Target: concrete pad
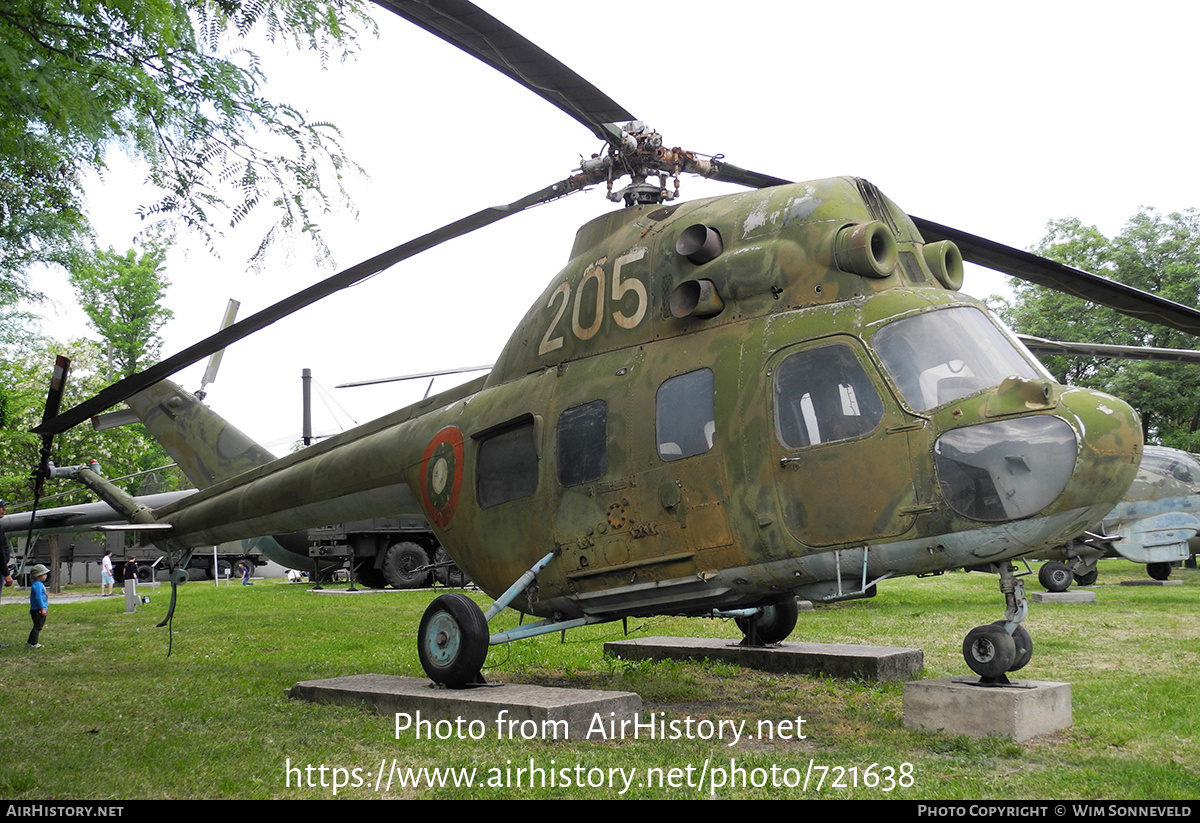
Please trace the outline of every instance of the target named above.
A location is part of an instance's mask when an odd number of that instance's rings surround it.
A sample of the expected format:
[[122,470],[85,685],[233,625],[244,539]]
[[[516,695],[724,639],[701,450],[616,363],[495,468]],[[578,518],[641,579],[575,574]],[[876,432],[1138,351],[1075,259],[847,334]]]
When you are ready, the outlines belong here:
[[345,595],[352,596],[363,594],[385,593],[389,592],[398,593],[406,590],[388,589],[372,589],[364,586],[360,586],[352,590],[341,588],[324,588],[320,589],[308,588],[306,592],[318,595],[337,596],[341,596]]
[[[434,723],[433,734],[439,732],[438,721],[448,721],[457,729],[465,729],[474,721],[480,721],[487,737],[494,739],[584,739],[597,716],[607,725],[612,721],[634,721],[641,710],[641,699],[636,693],[547,687],[519,684],[501,684],[458,690],[445,689],[434,685],[428,679],[373,674],[299,682],[290,691],[290,697],[317,703],[344,705],[365,705],[383,715],[407,715],[396,718],[398,733],[415,734],[417,721]],[[443,723],[439,730],[448,731],[451,727]]]
[[1179,580],[1171,580],[1161,581],[1150,579],[1138,579],[1134,580],[1121,581],[1119,585],[1126,586],[1181,586],[1184,584]]
[[1069,727],[1073,724],[1070,684],[1046,681],[1015,681],[1009,687],[990,687],[978,685],[978,678],[958,677],[918,681],[905,684],[903,692],[903,726],[908,729],[921,729],[971,737],[1000,736],[1020,742]]
[[1035,591],[1028,594],[1029,599],[1036,603],[1085,603],[1096,602],[1097,596],[1095,592],[1077,589],[1059,593]]
[[636,660],[649,659],[716,660],[755,669],[779,673],[822,673],[830,676],[885,681],[907,681],[920,676],[923,670],[923,651],[919,649],[841,644],[823,644],[785,641],[781,645],[754,648],[739,646],[735,641],[709,638],[652,637],[604,643],[604,654],[620,658]]
[[373,594],[393,594],[423,592],[438,593],[444,593],[450,591],[479,591],[475,588],[463,589],[449,589],[445,587],[427,587],[408,589],[398,589],[392,588],[374,589],[357,584],[353,591],[345,588],[325,588],[317,589],[309,587],[305,592],[320,595],[344,595]]

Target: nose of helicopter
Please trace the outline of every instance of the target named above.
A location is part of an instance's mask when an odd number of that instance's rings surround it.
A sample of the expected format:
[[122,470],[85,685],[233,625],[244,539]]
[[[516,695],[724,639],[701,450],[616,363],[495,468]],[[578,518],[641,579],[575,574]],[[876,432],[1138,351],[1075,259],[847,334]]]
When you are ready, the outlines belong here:
[[1057,505],[1064,510],[1091,505],[1106,508],[1116,504],[1125,495],[1134,479],[1142,453],[1143,441],[1140,417],[1133,408],[1118,398],[1093,390],[1073,388],[1064,391],[1060,402],[1061,413],[1066,417],[1068,412],[1074,417],[1078,443],[1078,452],[1075,469]]
[[1039,514],[1075,513],[1071,520],[1091,525],[1123,497],[1135,475],[1143,444],[1137,415],[1129,405],[1116,398],[1092,390],[1066,388],[1056,400],[1044,404],[1054,412],[1018,417],[1014,416],[947,431],[938,438],[934,453],[942,489],[951,508],[972,520],[996,522],[1017,520]]

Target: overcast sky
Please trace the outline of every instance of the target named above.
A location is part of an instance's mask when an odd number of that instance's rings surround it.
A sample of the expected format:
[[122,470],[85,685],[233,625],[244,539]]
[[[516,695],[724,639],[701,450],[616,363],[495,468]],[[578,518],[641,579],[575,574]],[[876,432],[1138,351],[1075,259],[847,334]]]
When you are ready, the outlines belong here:
[[[799,181],[848,174],[868,178],[908,212],[1021,248],[1037,243],[1049,219],[1075,216],[1112,236],[1142,204],[1167,212],[1197,206],[1194,36],[1200,29],[1200,4],[1145,2],[1119,7],[1076,2],[983,4],[961,3],[668,2],[612,0],[603,4],[484,0],[480,5],[552,53],[663,134],[666,144],[717,155],[746,168]],[[557,109],[443,42],[381,10],[379,38],[363,40],[358,61],[321,68],[308,54],[270,59],[271,93],[341,127],[347,151],[370,175],[348,181],[359,215],[337,212],[321,223],[340,269],[489,205],[504,204],[567,176],[599,141]],[[613,208],[600,187],[524,213],[425,254],[230,348],[208,400],[215,409],[278,452],[299,435],[300,370],[306,366],[359,423],[419,398],[428,382],[334,391],[338,382],[491,362],[526,309],[563,265],[578,225]],[[245,263],[259,235],[228,230],[215,258],[197,242],[181,243],[170,258],[168,304],[177,317],[164,331],[166,355],[214,332],[227,298],[241,299],[243,317],[332,272],[317,266],[303,242],[274,250],[264,273],[249,273]],[[109,175],[89,187],[91,213],[103,244],[128,249],[140,225],[134,209],[155,197],[138,189],[141,172],[115,157]],[[46,322],[46,332],[61,339],[86,333],[81,313],[65,309]],[[982,298],[1003,289],[1003,281],[970,269],[964,291]],[[734,189],[685,178],[682,192],[688,200]],[[317,426],[328,433],[341,428],[317,401]],[[203,363],[175,378],[189,389],[197,389]],[[34,285],[61,295],[61,282],[41,274]]]

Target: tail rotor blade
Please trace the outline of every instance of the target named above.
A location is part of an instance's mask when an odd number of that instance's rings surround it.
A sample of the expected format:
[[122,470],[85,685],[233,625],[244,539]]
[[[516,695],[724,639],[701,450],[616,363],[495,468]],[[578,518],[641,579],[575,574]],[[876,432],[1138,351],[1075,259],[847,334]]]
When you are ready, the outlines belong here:
[[[61,355],[57,355],[44,408],[42,422],[43,426],[58,415],[65,391],[70,370],[71,359]],[[34,490],[26,546],[32,540],[33,528],[46,477],[48,473],[53,441],[53,433],[42,433],[39,464],[34,473]]]

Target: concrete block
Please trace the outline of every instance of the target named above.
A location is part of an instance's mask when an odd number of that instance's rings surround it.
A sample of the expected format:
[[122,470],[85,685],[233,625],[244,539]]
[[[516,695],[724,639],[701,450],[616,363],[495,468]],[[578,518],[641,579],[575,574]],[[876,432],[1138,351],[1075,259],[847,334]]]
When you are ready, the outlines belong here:
[[981,686],[976,678],[955,677],[905,683],[903,691],[903,727],[910,729],[922,729],[972,737],[999,736],[1022,742],[1039,735],[1051,733],[1072,726],[1071,684],[1046,681],[1015,681],[1008,687]]
[[300,682],[290,689],[290,697],[311,702],[344,705],[365,705],[383,715],[403,714],[433,723],[448,721],[456,725],[480,721],[489,738],[548,739],[583,739],[597,714],[607,723],[611,720],[634,720],[641,709],[641,699],[636,693],[546,687],[518,684],[497,684],[459,690],[439,688],[426,679],[375,674],[363,674],[351,676]]
[[1161,581],[1150,579],[1137,579],[1121,581],[1119,585],[1126,586],[1156,586],[1160,587],[1167,586],[1181,586],[1184,584],[1179,580],[1171,580]]
[[786,641],[779,645],[755,648],[739,646],[735,641],[709,638],[652,637],[604,643],[605,655],[626,659],[717,660],[750,668],[779,673],[818,673],[836,677],[855,678],[882,681],[907,681],[920,676],[923,670],[923,651],[918,649],[859,645],[807,643]]
[[1028,596],[1030,600],[1036,603],[1085,603],[1096,602],[1097,596],[1095,592],[1077,589],[1059,593],[1036,591],[1030,592]]

